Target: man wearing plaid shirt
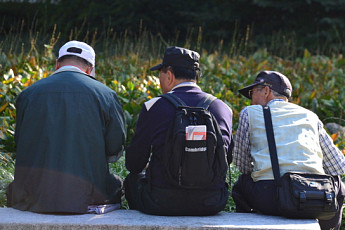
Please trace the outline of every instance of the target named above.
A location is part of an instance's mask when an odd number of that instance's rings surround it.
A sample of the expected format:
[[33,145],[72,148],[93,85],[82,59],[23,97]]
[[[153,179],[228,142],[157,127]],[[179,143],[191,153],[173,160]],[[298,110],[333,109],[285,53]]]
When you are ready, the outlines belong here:
[[[291,84],[287,77],[276,71],[263,71],[257,75],[255,82],[238,91],[243,95],[251,100],[251,105],[244,108],[240,113],[239,126],[236,134],[233,159],[234,164],[238,167],[242,174],[233,187],[232,195],[235,202],[237,212],[258,212],[270,215],[279,215],[276,200],[276,193],[265,129],[262,106],[270,106],[281,175],[289,171],[294,171],[318,173],[326,173],[334,176],[339,192],[337,199],[340,206],[344,205],[345,187],[339,176],[345,174],[345,156],[333,143],[316,114],[304,108],[287,101],[291,97],[292,89]],[[321,229],[340,229],[342,214],[342,207],[332,220],[319,220]]]

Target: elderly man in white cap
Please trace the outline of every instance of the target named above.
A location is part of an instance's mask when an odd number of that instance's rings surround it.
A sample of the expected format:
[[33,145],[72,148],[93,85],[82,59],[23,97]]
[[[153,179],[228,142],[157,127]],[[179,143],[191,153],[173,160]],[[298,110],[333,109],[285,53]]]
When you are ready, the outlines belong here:
[[115,92],[94,79],[95,54],[94,49],[85,43],[77,41],[70,41],[61,47],[56,64],[56,71],[50,76],[37,82],[22,92],[17,99],[17,116],[15,136],[16,150],[16,163],[14,179],[7,190],[8,205],[16,209],[44,213],[86,213],[95,205],[105,205],[109,207],[115,207],[119,205],[123,192],[121,179],[109,172],[108,162],[115,161],[121,156],[126,134],[125,122],[121,106]]

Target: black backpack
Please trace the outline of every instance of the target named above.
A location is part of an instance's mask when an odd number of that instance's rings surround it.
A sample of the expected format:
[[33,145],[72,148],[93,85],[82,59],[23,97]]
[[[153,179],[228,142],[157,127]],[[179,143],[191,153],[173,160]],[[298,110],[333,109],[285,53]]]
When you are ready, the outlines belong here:
[[[173,94],[169,93],[160,96],[167,99],[175,106],[176,110],[174,122],[169,129],[166,137],[164,151],[161,157],[161,161],[166,171],[170,183],[180,188],[193,189],[202,189],[225,181],[228,166],[224,144],[218,123],[212,114],[208,109],[209,105],[217,98],[209,94],[201,100],[196,107],[187,106],[180,98]],[[188,136],[185,129],[189,126],[188,130],[193,130],[196,132],[190,132]]]

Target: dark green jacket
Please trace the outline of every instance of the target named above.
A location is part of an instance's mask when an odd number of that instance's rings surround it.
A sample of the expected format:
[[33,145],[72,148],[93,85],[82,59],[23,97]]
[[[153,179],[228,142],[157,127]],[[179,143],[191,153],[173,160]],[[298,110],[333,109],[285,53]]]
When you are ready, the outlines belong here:
[[67,71],[57,71],[52,75],[35,83],[22,92],[17,100],[17,116],[15,138],[17,148],[15,173],[10,195],[12,207],[22,210],[28,210],[36,212],[70,212],[85,213],[89,204],[113,203],[114,190],[122,189],[115,186],[114,177],[109,173],[108,162],[110,157],[117,158],[121,156],[126,134],[125,122],[122,109],[115,92],[96,80],[81,72]]

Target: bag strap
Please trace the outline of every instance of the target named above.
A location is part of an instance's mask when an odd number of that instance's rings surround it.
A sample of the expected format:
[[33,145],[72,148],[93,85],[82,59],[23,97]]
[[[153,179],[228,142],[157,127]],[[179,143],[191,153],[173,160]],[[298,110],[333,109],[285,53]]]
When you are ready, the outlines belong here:
[[217,99],[216,97],[210,94],[206,94],[206,96],[198,103],[197,107],[201,107],[205,109],[206,110],[208,110],[209,107],[212,102]]
[[266,133],[268,144],[270,155],[270,156],[275,183],[277,185],[279,185],[280,174],[279,165],[277,154],[275,138],[274,137],[274,133],[273,129],[272,120],[270,109],[268,106],[261,106],[263,107],[263,111],[265,123]]
[[165,98],[169,101],[177,108],[180,106],[187,106],[180,98],[175,95],[171,93],[165,93],[167,94],[163,94],[159,96]]
[[[177,108],[180,106],[187,106],[179,97],[171,93],[166,93],[168,94],[163,94],[159,96],[165,98],[168,100]],[[210,94],[206,94],[206,96],[198,103],[196,107],[201,107],[207,110],[212,102],[216,99],[217,99],[216,97]]]

